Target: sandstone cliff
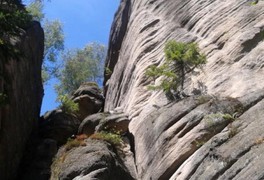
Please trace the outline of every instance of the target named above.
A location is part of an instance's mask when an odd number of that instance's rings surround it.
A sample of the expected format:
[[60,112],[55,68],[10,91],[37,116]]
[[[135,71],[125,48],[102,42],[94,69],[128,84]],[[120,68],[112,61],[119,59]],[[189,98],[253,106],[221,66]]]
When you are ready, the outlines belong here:
[[[123,109],[130,119],[129,129],[134,136],[135,142],[135,162],[139,180],[159,179],[263,179],[264,173],[261,169],[264,165],[263,157],[261,152],[264,147],[263,126],[263,115],[264,82],[264,43],[263,39],[264,25],[264,1],[234,0],[187,0],[122,0],[112,27],[107,61],[105,66],[113,72],[105,76],[105,111],[110,111],[118,107]],[[203,69],[188,76],[186,80],[185,92],[191,96],[179,102],[169,102],[162,92],[149,91],[146,87],[152,82],[144,74],[146,69],[153,64],[161,64],[165,59],[163,51],[165,42],[169,40],[174,40],[184,42],[197,42],[202,51],[207,57],[207,63]],[[193,94],[198,90],[198,95]]]
[[39,116],[43,93],[43,90],[41,76],[41,68],[43,55],[44,41],[44,35],[39,23],[33,22],[21,35],[19,39],[13,40],[21,54],[20,56],[12,57],[4,55],[5,52],[1,52],[0,57],[1,58],[0,65],[0,141],[0,179],[6,180],[14,178],[17,172],[18,166],[22,157],[25,146],[31,132],[36,127]]

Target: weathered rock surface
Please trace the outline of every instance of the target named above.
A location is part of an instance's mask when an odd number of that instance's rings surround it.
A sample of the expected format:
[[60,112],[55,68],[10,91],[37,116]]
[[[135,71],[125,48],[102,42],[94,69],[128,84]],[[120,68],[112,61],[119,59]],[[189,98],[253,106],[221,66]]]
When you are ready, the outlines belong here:
[[64,112],[59,109],[51,111],[45,113],[40,122],[39,129],[39,133],[40,137],[45,139],[47,138],[55,140],[58,144],[59,145],[66,143],[67,139],[72,135],[77,133],[78,128],[81,122],[80,121],[77,117],[71,114],[68,114]]
[[17,169],[23,154],[24,149],[32,129],[36,127],[36,123],[39,116],[43,93],[41,74],[41,69],[44,45],[44,35],[39,23],[35,22],[30,25],[31,26],[22,33],[20,39],[15,40],[18,48],[23,54],[18,58],[5,57],[3,54],[0,54],[0,95],[2,100],[2,94],[6,95],[6,100],[0,102],[0,179],[4,180],[13,179],[16,175]]
[[[107,61],[106,65],[112,72],[111,76],[106,75],[105,87],[105,94],[106,98],[104,110],[109,112],[117,107],[122,107],[125,113],[129,115],[130,122],[129,128],[135,139],[135,156],[138,173],[138,179],[213,179],[263,179],[263,172],[261,168],[263,161],[261,153],[263,142],[261,120],[262,103],[264,86],[263,82],[264,72],[264,43],[262,35],[264,30],[264,1],[259,1],[255,6],[248,0],[232,0],[228,1],[218,0],[192,0],[188,1],[180,0],[148,0],[144,1],[130,0],[123,0],[121,4],[112,27]],[[217,102],[205,99],[198,103],[194,96],[178,102],[169,103],[162,92],[157,92],[150,91],[146,88],[152,81],[145,76],[145,70],[152,64],[158,65],[164,63],[164,56],[163,49],[166,41],[171,40],[186,42],[197,42],[201,50],[207,57],[207,62],[202,71],[197,71],[189,75],[185,81],[185,92],[191,96],[194,91],[209,94],[214,97],[219,97]],[[229,122],[215,115],[213,126],[205,128],[208,114],[230,114],[239,120]],[[235,108],[238,99],[244,107],[242,111]]]
[[52,166],[52,175],[51,180],[59,179],[64,180],[68,180],[77,179],[82,180],[89,179],[112,180],[123,179],[128,180],[133,179],[120,159],[113,148],[110,144],[104,141],[86,139],[85,142],[88,145],[79,147],[73,148],[67,151],[63,148],[60,149],[56,157],[56,159]]
[[89,116],[85,119],[84,119],[79,127],[78,134],[83,134],[90,135],[94,133],[94,132],[107,131],[117,132],[121,134],[128,132],[128,126],[130,121],[129,120],[127,115],[123,113],[116,113],[112,112],[114,113],[100,113]]
[[240,102],[234,99],[229,98],[219,99],[203,96],[195,97],[187,98],[177,103],[172,103],[166,106],[160,108],[154,107],[149,107],[151,110],[146,117],[142,118],[136,125],[131,127],[131,131],[135,134],[135,144],[137,165],[138,175],[139,179],[169,179],[174,172],[183,162],[212,137],[223,130],[229,124],[231,124],[233,119],[232,114],[233,114],[243,108]]
[[87,116],[92,114],[97,113],[101,110],[102,110],[104,102],[104,98],[101,91],[97,86],[84,83],[75,91],[72,97],[73,101],[79,104],[79,110],[77,113],[79,119],[82,120],[87,117]]
[[40,119],[38,124],[38,128],[35,132],[31,137],[28,143],[26,151],[24,155],[23,162],[20,169],[18,179],[32,180],[39,179],[44,180],[48,180],[51,174],[50,167],[59,147],[65,144],[69,138],[77,134],[79,126],[81,123],[83,117],[99,111],[102,107],[104,99],[99,88],[91,84],[86,83],[80,86],[71,97],[74,101],[78,102],[80,111],[73,113],[65,112],[61,109],[56,109],[45,113]]

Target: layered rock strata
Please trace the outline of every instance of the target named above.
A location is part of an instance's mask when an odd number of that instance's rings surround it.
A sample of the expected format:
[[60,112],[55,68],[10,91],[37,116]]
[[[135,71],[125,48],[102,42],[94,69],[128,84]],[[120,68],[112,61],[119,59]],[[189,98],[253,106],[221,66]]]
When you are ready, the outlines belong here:
[[[228,1],[216,0],[212,1],[208,0],[149,0],[143,1],[131,0],[122,2],[116,16],[112,27],[106,67],[112,70],[111,76],[106,76],[105,87],[105,111],[110,111],[118,107],[122,108],[131,120],[129,128],[135,139],[135,154],[138,173],[138,179],[226,179],[230,178],[241,179],[247,179],[251,176],[255,179],[263,179],[263,174],[260,168],[262,164],[261,158],[255,158],[261,150],[263,141],[261,136],[262,126],[256,126],[261,123],[261,117],[257,115],[262,111],[264,63],[264,43],[262,35],[264,30],[264,1],[253,2],[248,0],[232,0]],[[196,42],[207,58],[207,62],[202,70],[193,72],[186,77],[184,92],[191,96],[195,94],[207,94],[218,99],[235,99],[242,103],[243,111],[236,110],[231,112],[224,112],[231,104],[220,103],[223,108],[216,112],[213,104],[204,103],[197,105],[194,99],[187,98],[179,102],[170,102],[162,92],[148,90],[147,86],[153,82],[145,74],[146,69],[151,65],[162,65],[165,58],[163,51],[165,43],[169,40],[174,40],[182,42]],[[202,140],[197,137],[204,133],[202,115],[219,114],[230,114],[239,119],[232,122],[216,124],[216,129],[214,133]],[[127,33],[119,33],[125,29]],[[117,51],[119,55],[113,56]]]

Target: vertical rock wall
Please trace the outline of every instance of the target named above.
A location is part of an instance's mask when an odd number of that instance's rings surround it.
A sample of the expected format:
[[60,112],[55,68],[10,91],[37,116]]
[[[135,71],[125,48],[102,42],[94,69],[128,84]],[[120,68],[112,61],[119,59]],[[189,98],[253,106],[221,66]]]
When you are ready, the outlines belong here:
[[20,39],[15,40],[19,50],[21,52],[21,56],[17,57],[5,57],[5,55],[1,54],[0,69],[0,92],[6,96],[5,100],[1,102],[0,111],[0,179],[5,180],[13,179],[16,175],[17,169],[23,154],[24,148],[30,134],[37,124],[37,120],[39,116],[43,94],[43,89],[41,75],[41,68],[43,56],[44,42],[44,33],[39,23],[33,22],[27,30],[21,35]]
[[[112,27],[108,57],[106,65],[112,71],[111,75],[106,76],[106,89],[105,112],[119,107],[129,114],[130,121],[129,128],[135,139],[135,156],[139,179],[216,179],[263,179],[264,175],[260,169],[263,164],[256,153],[263,148],[262,125],[258,126],[262,120],[258,115],[263,111],[264,69],[264,43],[263,39],[264,27],[264,1],[236,0],[128,0],[122,2],[118,11]],[[207,63],[201,71],[195,71],[186,78],[184,91],[192,97],[194,89],[204,94],[210,95],[209,99],[202,97],[185,99],[177,103],[168,101],[162,92],[147,90],[147,85],[153,82],[143,74],[149,66],[154,64],[158,65],[164,62],[164,46],[167,40],[174,40],[184,42],[197,42],[201,50],[207,57]],[[231,115],[241,120],[222,123],[224,113]],[[241,102],[241,109],[225,102],[233,102],[233,98]],[[213,131],[208,130],[208,118],[213,122]],[[221,97],[227,97],[223,104],[218,102]],[[126,32],[120,33],[125,26]],[[118,55],[112,55],[118,51]],[[230,107],[232,111],[227,111]]]

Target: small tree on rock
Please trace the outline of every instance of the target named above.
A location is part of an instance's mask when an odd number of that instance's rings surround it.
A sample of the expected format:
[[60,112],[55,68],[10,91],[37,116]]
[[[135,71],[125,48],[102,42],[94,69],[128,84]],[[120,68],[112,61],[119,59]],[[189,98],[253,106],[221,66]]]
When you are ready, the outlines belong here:
[[186,74],[193,72],[195,68],[201,67],[201,65],[206,63],[206,59],[205,55],[201,54],[199,49],[196,43],[183,43],[174,41],[170,41],[166,43],[164,51],[166,59],[164,64],[160,66],[153,65],[148,68],[146,72],[146,75],[154,80],[162,76],[163,78],[159,85],[152,85],[148,86],[149,89],[154,90],[162,89],[168,97],[175,97],[175,94],[183,93]]

